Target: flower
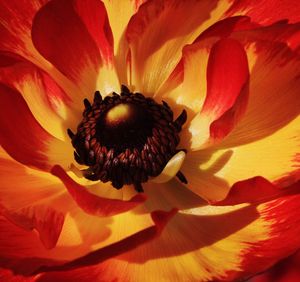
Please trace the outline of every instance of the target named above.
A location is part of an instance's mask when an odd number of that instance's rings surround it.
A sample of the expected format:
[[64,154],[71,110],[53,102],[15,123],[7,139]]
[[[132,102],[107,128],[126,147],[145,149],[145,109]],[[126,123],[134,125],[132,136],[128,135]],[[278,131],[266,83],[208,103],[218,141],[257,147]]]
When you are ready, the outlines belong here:
[[[1,170],[0,206],[1,210],[0,260],[3,279],[19,279],[26,281],[212,281],[245,278],[264,270],[299,248],[299,116],[299,4],[295,1],[204,1],[152,0],[146,1],[48,0],[24,1],[0,1],[1,39],[0,43],[1,81],[0,88],[1,110],[0,114]],[[119,173],[107,162],[108,177],[103,175],[100,153],[89,149],[95,145],[124,152],[126,164]],[[120,106],[112,113],[113,108],[105,108],[104,118],[95,117],[104,97]],[[129,174],[130,156],[144,160],[140,173]],[[119,123],[129,130],[132,124],[141,135],[125,137]],[[140,136],[150,149],[150,156],[142,156],[139,140]],[[132,99],[139,96],[140,102],[122,102],[121,97],[128,95]],[[147,140],[153,129],[163,129],[154,140]],[[158,174],[150,159],[155,158],[154,166],[159,162],[159,157],[164,158]],[[151,141],[167,145],[155,153]],[[103,148],[106,160],[116,156]],[[164,126],[156,127],[162,117],[167,120]],[[142,126],[149,117],[144,112],[151,113],[149,125]],[[127,140],[125,149],[119,139]],[[97,139],[93,145],[89,133]],[[97,126],[97,133],[92,134],[93,126]],[[171,133],[167,143],[163,137]]]

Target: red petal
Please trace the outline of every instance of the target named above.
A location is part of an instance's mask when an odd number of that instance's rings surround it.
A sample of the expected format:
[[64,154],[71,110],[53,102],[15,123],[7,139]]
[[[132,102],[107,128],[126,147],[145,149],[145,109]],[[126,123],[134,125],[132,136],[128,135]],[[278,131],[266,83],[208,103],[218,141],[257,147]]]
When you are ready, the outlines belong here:
[[62,229],[64,221],[64,217],[63,213],[58,212],[51,208],[44,206],[39,205],[33,206],[15,211],[11,211],[4,209],[2,209],[0,205],[1,214],[5,216],[8,220],[20,227],[26,230],[30,231],[34,229],[39,233],[40,239],[44,246],[48,249],[54,248],[55,247]]
[[237,41],[230,39],[223,39],[216,43],[213,47],[210,53],[207,69],[207,96],[203,106],[202,113],[213,113],[216,119],[217,118],[221,117],[226,111],[232,107],[240,94],[243,90],[248,81],[249,77],[248,63],[246,54],[242,46]]
[[251,281],[256,282],[274,282],[272,281],[281,282],[296,282],[300,281],[300,250],[293,255],[281,261],[268,270],[264,273],[260,275],[256,276],[251,279]]
[[100,249],[92,252],[84,256],[67,263],[61,265],[53,266],[48,266],[42,267],[34,273],[57,271],[63,271],[75,269],[79,267],[89,266],[93,265],[98,264],[110,258],[115,257],[119,255],[135,249],[140,246],[154,239],[160,235],[164,228],[173,216],[177,213],[177,209],[173,209],[169,212],[161,211],[155,211],[150,214],[155,225],[147,228],[132,235],[122,240]]
[[290,23],[294,23],[300,21],[300,4],[298,0],[280,0],[264,1],[246,0],[241,1],[235,1],[235,2],[227,13],[227,15],[238,14],[242,13],[248,15],[255,22],[266,25],[279,21],[283,19],[287,19]]
[[99,51],[96,44],[92,39],[89,33],[76,12],[73,6],[73,1],[61,0],[54,0],[42,7],[37,13],[34,19],[32,27],[32,39],[35,46],[40,53],[60,70],[64,74],[75,82],[77,83],[83,79],[83,73],[88,70],[90,74],[89,78],[95,86],[97,71],[101,63]]
[[[249,75],[247,55],[241,44],[235,40],[226,38],[220,40],[214,44],[210,52],[208,60],[206,73],[207,79],[207,92],[201,112],[193,118],[187,131],[183,132],[184,140],[190,139],[191,143],[190,145],[194,151],[202,146],[206,146],[212,142],[223,139],[234,127],[245,111],[248,99],[249,83]],[[205,50],[202,45],[197,43],[186,51],[190,50],[193,56],[193,48],[196,52],[199,50]]]
[[97,44],[100,51],[101,56],[106,63],[112,63],[113,57],[113,37],[111,29],[108,20],[108,18],[105,7],[103,3],[97,0],[89,0],[88,2],[83,0],[75,0],[74,7],[76,11],[85,25],[89,32],[91,36]]
[[0,71],[0,82],[20,92],[27,104],[35,119],[39,122],[42,127],[52,135],[63,140],[65,140],[67,129],[67,125],[63,126],[61,125],[66,123],[66,108],[71,104],[71,100],[53,79],[53,78],[43,71],[27,61],[26,61],[3,68]]
[[300,24],[296,24],[290,25],[286,23],[280,22],[269,27],[234,33],[230,36],[243,44],[249,54],[249,62],[252,66],[251,71],[251,78],[249,99],[246,111],[243,118],[240,122],[222,144],[225,147],[232,147],[238,145],[246,144],[271,135],[280,129],[286,126],[300,114],[300,100],[298,99],[299,79],[299,55],[291,49],[290,40],[293,36],[299,32]]
[[[196,1],[192,0],[183,2],[179,0],[155,0],[148,1],[141,5],[137,13],[131,17],[125,34],[132,52],[132,84],[142,92],[149,95],[157,92],[161,86],[167,79],[180,60],[182,48],[187,44],[191,44],[206,27],[206,25],[218,19],[222,12],[225,12],[227,4],[223,5],[217,1]],[[212,12],[218,14],[215,18],[211,16]]]
[[15,275],[9,270],[4,269],[0,269],[0,281],[11,282],[33,282],[37,280],[33,277],[26,277],[19,275]]
[[[138,194],[129,200],[128,201],[124,201],[116,199],[110,199],[97,196],[91,193],[83,186],[77,183],[71,178],[68,175],[60,166],[57,165],[52,168],[51,173],[59,178],[64,184],[70,194],[79,207],[85,211],[86,213],[98,216],[111,216],[128,211],[132,209],[146,201],[146,196],[142,194]],[[99,188],[101,190],[101,184]]]
[[0,84],[0,99],[1,103],[0,120],[0,142],[3,147],[13,158],[22,163],[30,166],[34,166],[45,170],[49,169],[48,159],[46,155],[47,150],[47,146],[54,138],[45,131],[41,127],[34,118],[25,102],[19,93],[6,86]]
[[42,5],[48,2],[48,0],[37,0],[33,1],[17,0],[5,1],[7,0],[0,0],[0,16],[1,20],[0,31],[0,49],[17,53],[21,55],[27,55],[31,52],[28,52],[27,48],[30,44],[30,35],[32,19],[36,13]]
[[261,241],[254,243],[247,248],[241,256],[241,272],[228,271],[228,281],[235,281],[237,277],[246,277],[262,271],[268,268],[281,259],[294,253],[300,246],[299,236],[296,235],[300,233],[299,219],[300,215],[299,211],[299,191],[300,183],[298,183],[298,195],[292,195],[284,196],[264,204],[261,210],[262,212],[262,218],[264,222],[268,223],[268,227],[270,230],[267,238]]
[[210,137],[214,139],[222,139],[229,134],[234,127],[235,125],[244,113],[245,112],[248,100],[249,90],[249,81],[247,81],[243,88],[242,88],[233,105],[217,119],[211,123],[210,128]]
[[[13,224],[7,221],[4,217],[0,216],[0,261],[1,267],[7,268],[12,270],[14,274],[27,275],[42,265],[54,263],[54,260],[50,259],[51,255],[49,255],[50,251],[45,249],[45,248],[38,239],[35,232],[29,232],[20,228]],[[0,281],[6,281],[5,279]]]
[[207,39],[207,38],[218,37],[222,38],[230,36],[233,32],[239,31],[243,31],[257,28],[261,26],[256,23],[251,22],[251,18],[244,16],[236,16],[234,17],[226,18],[217,22],[216,23],[212,25],[200,34],[199,36],[195,41],[195,43]]
[[275,198],[281,197],[286,195],[290,195],[294,194],[299,193],[300,185],[300,181],[297,182],[289,186],[284,188],[278,187],[273,184],[264,178],[259,176],[257,177],[251,178],[243,181],[237,182],[231,187],[230,191],[227,196],[224,200],[213,203],[215,205],[235,205],[243,203],[258,203],[264,201],[269,201]]
[[9,52],[0,52],[0,67],[7,67],[15,64],[23,60],[23,58],[15,54],[13,54]]

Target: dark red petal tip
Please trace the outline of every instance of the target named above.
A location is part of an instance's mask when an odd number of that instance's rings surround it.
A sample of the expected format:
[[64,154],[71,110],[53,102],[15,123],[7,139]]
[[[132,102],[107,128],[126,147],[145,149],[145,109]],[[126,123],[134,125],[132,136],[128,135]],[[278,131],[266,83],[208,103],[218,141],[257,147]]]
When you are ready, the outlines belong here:
[[260,176],[257,176],[252,178],[237,182],[231,187],[230,191],[225,199],[211,204],[221,206],[231,205],[235,205],[243,203],[256,203],[268,201],[286,195],[290,195],[299,193],[300,181],[297,182],[287,187],[282,188],[270,182],[266,179]]
[[[56,165],[51,169],[51,173],[62,181],[68,191],[70,195],[82,210],[89,214],[102,217],[103,216],[113,216],[128,211],[145,202],[147,198],[145,194],[138,194],[132,197],[130,200],[126,201],[115,199],[104,198],[96,195],[89,192],[87,188],[77,183],[65,172],[63,168],[58,165]],[[101,184],[99,184],[99,189],[101,189]]]

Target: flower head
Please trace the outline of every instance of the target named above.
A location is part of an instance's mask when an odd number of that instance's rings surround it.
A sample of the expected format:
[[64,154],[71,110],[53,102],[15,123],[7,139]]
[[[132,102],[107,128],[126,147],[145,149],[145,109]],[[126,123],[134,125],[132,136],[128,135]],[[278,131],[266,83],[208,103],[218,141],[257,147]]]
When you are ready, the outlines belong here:
[[5,279],[17,274],[25,281],[214,281],[243,279],[262,271],[299,248],[299,162],[299,113],[300,109],[299,88],[299,4],[294,0],[292,9],[283,9],[280,5],[291,5],[291,1],[182,1],[174,0],[154,1],[45,0],[27,1],[0,1],[0,94],[1,104],[0,119],[1,165],[0,188],[0,265]]

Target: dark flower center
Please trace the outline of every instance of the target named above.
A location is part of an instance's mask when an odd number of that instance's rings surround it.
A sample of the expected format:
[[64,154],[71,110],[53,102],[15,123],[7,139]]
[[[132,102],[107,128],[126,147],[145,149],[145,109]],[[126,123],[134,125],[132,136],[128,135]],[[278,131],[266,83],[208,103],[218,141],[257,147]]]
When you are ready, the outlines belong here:
[[[179,143],[179,133],[187,117],[185,109],[180,116],[173,122],[173,112],[166,102],[162,104],[158,104],[151,98],[147,98],[139,93],[131,93],[126,86],[122,86],[121,95],[114,93],[102,99],[99,91],[96,91],[93,104],[86,99],[84,100],[85,108],[83,115],[83,119],[77,128],[77,133],[75,134],[68,128],[68,134],[72,140],[72,144],[75,149],[74,156],[76,161],[80,164],[89,166],[88,169],[83,170],[83,174],[86,178],[94,181],[99,180],[103,182],[111,181],[113,186],[119,190],[124,185],[134,184],[136,191],[143,191],[141,183],[147,182],[150,177],[158,176],[162,171],[167,163],[176,153],[181,151],[176,148]],[[187,182],[182,173],[178,172],[177,176],[182,182]]]

